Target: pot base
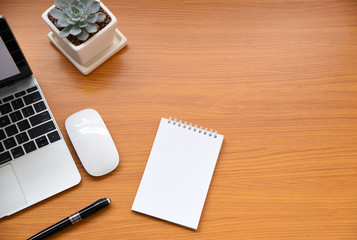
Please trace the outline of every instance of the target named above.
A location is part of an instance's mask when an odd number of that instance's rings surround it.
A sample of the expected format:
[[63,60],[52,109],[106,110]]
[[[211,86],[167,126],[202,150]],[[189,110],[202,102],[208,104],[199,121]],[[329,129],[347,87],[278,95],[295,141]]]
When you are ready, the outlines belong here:
[[48,37],[51,41],[67,58],[82,74],[86,75],[93,71],[96,68],[120,50],[127,44],[127,40],[125,36],[117,29],[116,28],[115,38],[114,36],[113,44],[95,57],[87,64],[83,65],[79,63],[69,54],[64,50],[53,36],[52,32],[48,33]]

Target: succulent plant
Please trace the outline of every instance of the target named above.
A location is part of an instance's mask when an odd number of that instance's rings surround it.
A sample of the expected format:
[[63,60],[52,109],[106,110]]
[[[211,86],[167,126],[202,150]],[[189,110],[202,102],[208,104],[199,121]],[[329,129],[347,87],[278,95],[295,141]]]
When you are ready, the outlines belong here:
[[64,38],[70,35],[76,36],[80,40],[85,41],[89,37],[89,33],[93,33],[97,32],[98,28],[97,23],[103,22],[106,16],[102,13],[98,12],[100,8],[100,2],[93,0],[55,0],[55,8],[50,11],[51,16],[56,19],[56,25],[63,28],[60,32],[60,37]]

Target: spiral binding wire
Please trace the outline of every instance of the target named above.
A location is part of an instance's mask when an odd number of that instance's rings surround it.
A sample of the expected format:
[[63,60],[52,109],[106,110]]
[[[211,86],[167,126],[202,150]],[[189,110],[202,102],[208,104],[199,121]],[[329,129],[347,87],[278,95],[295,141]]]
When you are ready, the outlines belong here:
[[207,128],[203,129],[201,125],[198,129],[198,125],[194,125],[193,127],[192,123],[187,124],[187,122],[182,123],[182,120],[177,121],[177,119],[172,120],[172,117],[169,117],[168,122],[168,123],[172,123],[172,125],[176,125],[179,127],[188,128],[186,129],[191,130],[195,132],[202,133],[205,135],[207,135],[210,137],[218,138],[217,137],[217,131],[213,132],[213,130],[212,129],[208,130]]

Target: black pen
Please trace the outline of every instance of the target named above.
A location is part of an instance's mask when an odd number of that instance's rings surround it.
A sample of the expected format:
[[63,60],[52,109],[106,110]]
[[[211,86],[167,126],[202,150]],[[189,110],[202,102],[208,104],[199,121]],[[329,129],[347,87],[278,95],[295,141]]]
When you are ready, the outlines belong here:
[[101,198],[93,203],[77,212],[57,223],[51,226],[31,237],[27,240],[34,240],[43,239],[55,233],[56,232],[76,223],[81,220],[95,213],[106,206],[110,204],[110,202],[111,202],[109,198]]

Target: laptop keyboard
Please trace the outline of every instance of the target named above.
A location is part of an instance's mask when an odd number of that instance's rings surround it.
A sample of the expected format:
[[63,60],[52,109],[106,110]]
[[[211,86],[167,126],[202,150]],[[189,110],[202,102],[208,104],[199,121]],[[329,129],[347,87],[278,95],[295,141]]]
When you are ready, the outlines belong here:
[[28,89],[6,97],[0,100],[0,165],[36,150],[56,141],[60,139],[60,136],[39,91],[37,85]]

